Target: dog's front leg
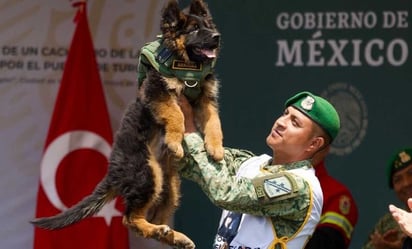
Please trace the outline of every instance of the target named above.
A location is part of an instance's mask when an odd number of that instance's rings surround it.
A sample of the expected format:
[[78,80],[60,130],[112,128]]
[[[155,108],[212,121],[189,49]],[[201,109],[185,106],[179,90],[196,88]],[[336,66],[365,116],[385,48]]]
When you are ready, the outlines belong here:
[[174,95],[169,95],[168,97],[161,100],[151,104],[152,108],[155,117],[159,123],[164,125],[165,133],[164,141],[170,151],[174,153],[177,158],[182,158],[184,154],[183,148],[181,144],[183,139],[184,129],[184,117],[176,98]]
[[196,117],[200,124],[203,133],[205,138],[205,146],[208,153],[212,156],[214,160],[218,161],[222,160],[224,156],[223,139],[223,135],[217,104],[216,102],[206,96],[202,96],[202,98],[198,107],[199,110],[196,113]]

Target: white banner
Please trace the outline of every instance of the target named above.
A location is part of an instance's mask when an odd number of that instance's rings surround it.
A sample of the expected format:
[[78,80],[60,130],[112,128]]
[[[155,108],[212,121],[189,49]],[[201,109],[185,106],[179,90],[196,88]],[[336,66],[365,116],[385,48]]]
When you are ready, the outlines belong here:
[[[39,181],[40,163],[50,120],[68,49],[72,39],[75,26],[73,21],[76,10],[68,0],[46,0],[28,1],[0,0],[0,156],[1,160],[0,171],[0,219],[4,227],[0,230],[0,249],[32,249],[33,227],[28,221],[34,217],[36,198]],[[159,31],[160,12],[165,0],[142,0],[134,1],[126,0],[106,1],[88,0],[89,25],[91,30],[111,121],[113,132],[117,129],[123,111],[127,103],[133,99],[136,88],[136,71],[138,50],[146,42],[153,40]],[[160,244],[145,240],[138,242],[131,233],[131,248],[161,248]]]

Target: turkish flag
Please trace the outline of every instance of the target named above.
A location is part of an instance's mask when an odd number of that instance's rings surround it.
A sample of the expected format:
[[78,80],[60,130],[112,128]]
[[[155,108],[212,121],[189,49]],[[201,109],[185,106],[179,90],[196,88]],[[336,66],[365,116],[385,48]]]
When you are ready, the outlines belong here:
[[[48,132],[42,160],[36,212],[36,217],[52,216],[65,210],[78,202],[86,196],[91,194],[98,182],[102,180],[107,171],[108,160],[113,140],[113,136],[98,68],[88,23],[85,1],[74,5],[78,8],[75,19],[76,25],[75,31],[69,51]],[[128,232],[122,221],[123,206],[119,198],[105,205],[101,211],[92,217],[84,219],[78,223],[60,230],[50,231],[35,227],[34,240],[34,249],[124,249],[129,247]]]

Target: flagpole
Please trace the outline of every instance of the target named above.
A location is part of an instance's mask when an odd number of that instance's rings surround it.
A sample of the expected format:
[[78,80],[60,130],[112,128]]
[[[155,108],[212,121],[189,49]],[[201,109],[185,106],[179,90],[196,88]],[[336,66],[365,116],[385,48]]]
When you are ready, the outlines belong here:
[[72,6],[75,7],[77,7],[81,13],[82,12],[83,12],[85,7],[87,3],[87,0],[79,0],[75,1],[71,0],[69,1],[72,2]]

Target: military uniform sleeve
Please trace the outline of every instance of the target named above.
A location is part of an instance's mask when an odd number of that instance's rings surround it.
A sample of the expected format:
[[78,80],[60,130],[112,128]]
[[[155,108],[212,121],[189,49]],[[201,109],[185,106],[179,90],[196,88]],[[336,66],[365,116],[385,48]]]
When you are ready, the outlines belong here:
[[362,249],[375,249],[375,248],[370,239],[370,235],[376,231],[380,233],[381,234],[383,234],[391,229],[397,229],[399,233],[399,235],[398,235],[400,239],[403,239],[403,234],[398,225],[396,221],[395,221],[390,213],[387,213],[379,219],[375,226],[373,230],[369,233],[367,241],[363,245]]
[[[254,183],[259,181],[259,179],[251,179],[236,176],[236,172],[242,163],[253,156],[250,152],[234,149],[225,148],[225,156],[223,161],[216,162],[208,156],[204,146],[203,138],[197,133],[191,133],[184,138],[185,157],[179,162],[180,172],[182,176],[197,183],[213,203],[217,206],[228,210],[256,215],[271,216],[287,216],[291,219],[305,217],[306,211],[310,204],[310,188],[308,183],[302,178],[292,174],[287,175],[293,183],[294,191],[289,195],[287,194],[280,197],[266,198],[259,198]],[[266,173],[259,178],[266,179],[271,179],[271,173]]]

